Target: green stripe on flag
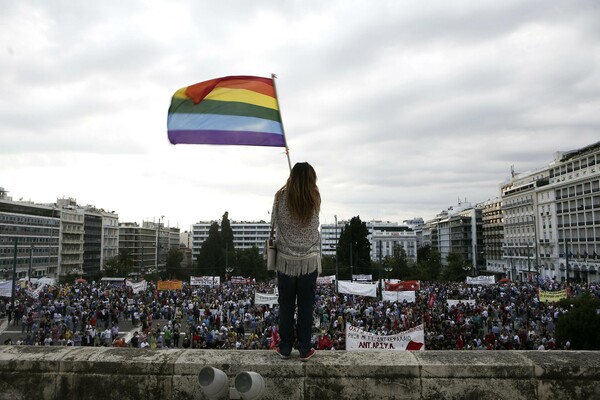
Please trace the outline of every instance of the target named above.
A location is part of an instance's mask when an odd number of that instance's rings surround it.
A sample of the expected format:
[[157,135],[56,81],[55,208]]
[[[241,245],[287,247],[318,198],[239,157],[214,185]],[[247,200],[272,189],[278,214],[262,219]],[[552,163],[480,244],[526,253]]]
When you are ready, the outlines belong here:
[[173,98],[168,113],[171,114],[181,113],[188,114],[208,114],[229,115],[253,117],[265,119],[280,122],[279,112],[276,110],[245,103],[237,102],[229,102],[209,100],[206,99],[196,105],[189,99],[179,99]]

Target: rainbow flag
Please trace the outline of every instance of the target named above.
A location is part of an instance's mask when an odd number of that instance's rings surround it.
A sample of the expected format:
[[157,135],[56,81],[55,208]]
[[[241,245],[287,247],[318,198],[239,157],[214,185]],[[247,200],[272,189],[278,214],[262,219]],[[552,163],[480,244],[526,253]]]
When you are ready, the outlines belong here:
[[273,79],[253,76],[228,76],[199,83],[177,90],[173,96],[169,109],[167,124],[169,141],[173,144],[192,144],[243,145],[285,147],[286,145]]

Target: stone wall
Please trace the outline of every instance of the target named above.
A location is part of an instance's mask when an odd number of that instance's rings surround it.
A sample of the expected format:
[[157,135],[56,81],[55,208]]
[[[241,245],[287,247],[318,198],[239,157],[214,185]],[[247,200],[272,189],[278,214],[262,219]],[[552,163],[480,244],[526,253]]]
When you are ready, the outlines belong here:
[[121,348],[0,346],[0,398],[14,400],[59,399],[178,400],[206,398],[200,388],[197,377],[201,368],[208,365],[221,369],[229,376],[231,383],[239,371],[256,371],[264,377],[266,385],[265,399],[510,399],[600,399],[600,353],[584,351],[436,351],[410,352],[369,352],[321,351],[305,364],[296,357],[283,361],[272,351],[187,350],[148,350]]

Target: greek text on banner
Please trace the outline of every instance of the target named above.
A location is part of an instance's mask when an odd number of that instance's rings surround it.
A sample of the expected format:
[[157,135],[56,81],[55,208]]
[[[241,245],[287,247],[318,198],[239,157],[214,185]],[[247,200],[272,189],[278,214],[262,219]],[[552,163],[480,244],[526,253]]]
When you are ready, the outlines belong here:
[[424,341],[424,325],[422,324],[414,328],[399,333],[394,335],[377,335],[364,331],[360,328],[346,324],[346,350],[386,351],[390,351],[425,350]]

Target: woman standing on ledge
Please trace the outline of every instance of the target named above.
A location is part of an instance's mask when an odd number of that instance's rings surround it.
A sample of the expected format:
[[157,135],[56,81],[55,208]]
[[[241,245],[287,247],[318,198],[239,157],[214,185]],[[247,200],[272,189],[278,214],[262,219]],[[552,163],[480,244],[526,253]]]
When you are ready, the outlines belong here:
[[[291,355],[295,332],[301,361],[306,361],[316,353],[311,345],[312,323],[316,278],[321,269],[319,225],[319,214],[321,199],[316,183],[317,179],[315,171],[310,164],[304,162],[295,164],[285,185],[275,195],[272,216],[272,222],[276,235],[277,257],[275,268],[277,272],[279,297],[279,332],[281,340],[276,350],[280,357],[286,359]],[[298,306],[296,331],[294,332],[294,313],[296,302]]]

